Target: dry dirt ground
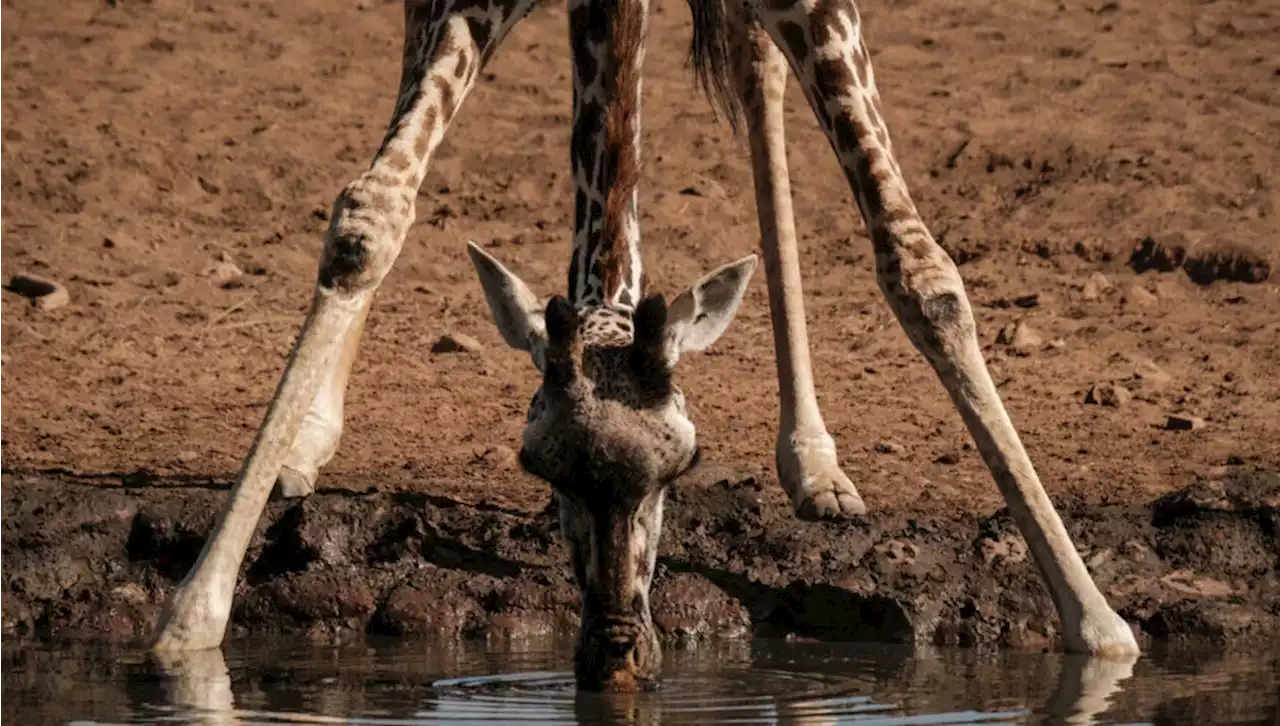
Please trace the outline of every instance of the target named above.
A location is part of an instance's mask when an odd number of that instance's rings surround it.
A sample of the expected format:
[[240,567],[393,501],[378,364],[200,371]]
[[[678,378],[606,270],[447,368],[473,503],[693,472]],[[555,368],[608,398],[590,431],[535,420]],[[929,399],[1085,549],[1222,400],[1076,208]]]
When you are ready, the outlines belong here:
[[[1054,500],[1075,507],[1142,506],[1197,480],[1280,469],[1280,294],[1276,229],[1280,121],[1280,7],[1274,2],[1016,2],[988,0],[864,2],[863,16],[896,147],[923,216],[962,267],[992,372]],[[92,496],[93,489],[56,481],[186,487],[231,480],[257,428],[309,299],[329,203],[374,153],[394,101],[400,65],[401,8],[390,1],[18,3],[3,3],[3,264],[5,281],[24,271],[64,283],[71,303],[46,311],[11,290],[3,293],[3,455],[6,499],[61,485],[58,502]],[[372,313],[351,382],[343,447],[321,477],[320,490],[420,493],[527,515],[543,510],[549,493],[510,461],[537,376],[524,355],[505,349],[492,325],[462,245],[477,239],[548,295],[564,286],[572,203],[567,157],[571,92],[564,5],[551,2],[518,27],[493,59],[438,152],[417,200],[418,219]],[[794,86],[789,96],[790,153],[818,393],[844,465],[873,509],[892,517],[975,518],[997,510],[1000,498],[935,376],[902,335],[876,288],[865,230],[829,148]],[[703,271],[756,250],[758,240],[746,143],[714,120],[687,67],[688,8],[677,0],[656,0],[646,72],[647,160],[641,194],[646,260],[657,288],[674,293]],[[782,511],[772,460],[778,406],[763,277],[755,280],[735,324],[712,352],[683,360],[679,371],[707,459],[757,481],[765,506]],[[484,346],[476,353],[432,353],[443,334],[470,334]],[[1038,334],[1040,344],[997,343],[1001,330],[1018,322]],[[1091,388],[1124,387],[1120,406],[1086,403]],[[1171,430],[1170,415],[1196,420],[1195,430]],[[6,521],[6,558],[17,526],[40,526]]]

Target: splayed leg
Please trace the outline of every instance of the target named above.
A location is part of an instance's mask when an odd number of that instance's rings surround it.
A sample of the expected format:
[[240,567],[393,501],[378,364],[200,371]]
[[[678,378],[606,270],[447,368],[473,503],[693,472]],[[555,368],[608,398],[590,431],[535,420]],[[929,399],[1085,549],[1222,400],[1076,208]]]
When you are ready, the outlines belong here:
[[[406,2],[404,56],[400,92],[387,134],[370,167],[344,189],[335,202],[310,311],[265,418],[223,512],[191,571],[171,595],[159,618],[152,646],[158,650],[194,650],[218,647],[224,636],[239,570],[267,500],[287,461],[308,470],[324,457],[324,448],[305,438],[299,451],[299,436],[308,412],[314,410],[327,381],[326,396],[345,383],[363,322],[376,291],[396,259],[415,214],[414,201],[431,155],[475,80],[481,64],[509,29],[533,7],[533,0],[514,0],[507,5],[486,4],[481,15],[472,0]],[[294,494],[310,488],[315,480],[307,481],[302,481],[288,484]],[[304,461],[290,458],[290,452],[313,454]]]

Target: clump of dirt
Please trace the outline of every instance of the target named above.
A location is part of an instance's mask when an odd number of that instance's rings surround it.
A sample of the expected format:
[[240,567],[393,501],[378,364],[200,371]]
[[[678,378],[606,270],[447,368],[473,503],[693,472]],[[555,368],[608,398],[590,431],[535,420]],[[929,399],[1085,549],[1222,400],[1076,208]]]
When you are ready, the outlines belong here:
[[[656,624],[671,641],[762,635],[860,641],[1054,647],[1059,634],[1052,604],[1022,540],[1005,510],[986,517],[934,517],[886,509],[853,523],[805,523],[764,496],[761,483],[714,469],[695,473],[673,490],[652,600]],[[325,641],[369,634],[470,638],[542,633],[576,627],[577,600],[551,510],[532,514],[417,494],[328,492],[300,502],[272,502],[255,537],[236,594],[232,634],[291,633]],[[3,633],[19,639],[137,641],[148,633],[166,596],[191,566],[226,494],[206,487],[126,486],[6,476],[3,489]],[[1240,469],[1217,479],[1205,479],[1144,505],[1058,505],[1096,580],[1120,613],[1147,639],[1225,641],[1280,632],[1280,474]]]
[[1259,250],[1239,245],[1224,244],[1212,245],[1201,243],[1188,242],[1183,235],[1173,235],[1171,239],[1161,242],[1151,237],[1144,238],[1134,249],[1128,262],[1129,266],[1139,273],[1151,270],[1166,272],[1182,269],[1196,284],[1207,285],[1218,280],[1247,283],[1262,283],[1269,279],[1271,270],[1269,262]]

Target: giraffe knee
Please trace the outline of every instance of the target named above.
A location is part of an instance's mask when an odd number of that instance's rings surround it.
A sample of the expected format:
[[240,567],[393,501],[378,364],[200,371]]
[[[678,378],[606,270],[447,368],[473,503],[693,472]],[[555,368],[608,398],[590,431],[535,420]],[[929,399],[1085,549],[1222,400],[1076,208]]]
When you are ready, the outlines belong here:
[[333,206],[331,223],[327,233],[318,277],[320,285],[328,289],[351,293],[373,291],[390,270],[399,252],[403,238],[413,218],[412,198],[405,199],[403,194],[362,179],[348,185],[338,196]]
[[899,260],[878,266],[878,280],[886,299],[914,346],[932,361],[945,360],[971,340],[976,340],[976,327],[970,304],[957,268],[939,247],[938,254],[912,260],[910,273],[904,273]]

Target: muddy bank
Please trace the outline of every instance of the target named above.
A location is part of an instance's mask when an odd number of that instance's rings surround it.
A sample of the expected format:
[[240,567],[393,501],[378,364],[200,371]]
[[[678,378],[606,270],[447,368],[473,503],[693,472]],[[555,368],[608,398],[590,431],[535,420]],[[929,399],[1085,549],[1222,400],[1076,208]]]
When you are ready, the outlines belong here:
[[[924,517],[886,510],[851,525],[801,523],[762,494],[763,484],[707,468],[672,493],[653,599],[657,623],[670,640],[762,635],[844,640],[1055,647],[1058,629],[1049,598],[1010,519],[1002,511],[983,518]],[[551,514],[468,506],[428,494],[322,492],[303,502],[271,503],[242,571],[232,622],[233,635],[281,631],[326,641],[368,634],[504,638],[576,627],[576,595]],[[92,484],[32,475],[5,475],[3,489],[3,634],[20,639],[133,641],[147,634],[166,595],[192,564],[226,494],[221,487]],[[1103,591],[1146,640],[1227,640],[1280,635],[1280,473],[1238,470],[1217,480],[1202,480],[1147,504],[1100,506],[1058,504]]]

